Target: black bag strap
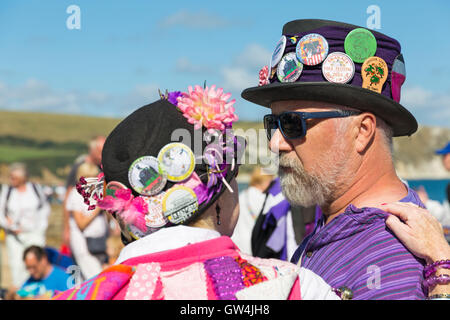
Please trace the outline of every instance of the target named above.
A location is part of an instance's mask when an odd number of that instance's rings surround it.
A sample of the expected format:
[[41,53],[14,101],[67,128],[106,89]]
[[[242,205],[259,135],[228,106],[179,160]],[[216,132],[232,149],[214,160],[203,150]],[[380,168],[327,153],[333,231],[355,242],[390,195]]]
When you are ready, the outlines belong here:
[[35,183],[31,183],[32,186],[35,193],[38,198],[39,202],[38,207],[37,209],[39,210],[43,207],[44,203],[43,198],[42,200],[43,195],[39,192],[37,185]]
[[257,257],[266,258],[276,258],[280,255],[269,248],[265,246],[265,244],[273,232],[276,226],[267,226],[266,230],[261,229],[265,219],[265,215],[263,214],[266,203],[269,196],[269,191],[275,182],[275,180],[273,180],[264,192],[265,194],[265,198],[261,209],[253,227],[251,237],[251,243],[252,255]]
[[9,184],[7,187],[7,188],[5,200],[4,205],[4,209],[5,217],[7,217],[8,213],[8,205],[7,205],[11,194],[12,188]]

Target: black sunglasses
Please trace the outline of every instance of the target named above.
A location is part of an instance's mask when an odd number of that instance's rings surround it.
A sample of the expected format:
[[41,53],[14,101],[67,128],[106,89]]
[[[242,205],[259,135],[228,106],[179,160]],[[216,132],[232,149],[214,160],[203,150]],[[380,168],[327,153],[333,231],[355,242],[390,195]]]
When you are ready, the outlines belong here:
[[278,115],[268,114],[264,116],[264,127],[265,127],[268,140],[270,141],[275,130],[279,128],[285,139],[296,139],[304,137],[306,135],[307,129],[306,120],[309,119],[336,118],[341,117],[346,117],[360,114],[362,112],[346,110],[342,110],[338,111],[312,112],[284,112]]

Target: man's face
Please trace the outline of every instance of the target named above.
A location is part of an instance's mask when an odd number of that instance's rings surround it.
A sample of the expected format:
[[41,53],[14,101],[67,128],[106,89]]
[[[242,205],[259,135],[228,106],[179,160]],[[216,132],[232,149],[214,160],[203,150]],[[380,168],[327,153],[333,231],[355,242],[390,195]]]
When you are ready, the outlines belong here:
[[[279,164],[279,174],[284,195],[292,204],[302,206],[325,205],[329,204],[339,196],[339,190],[343,190],[343,185],[347,185],[349,180],[347,170],[351,149],[350,140],[345,130],[341,129],[343,118],[331,118],[327,119],[315,119],[307,120],[307,131],[306,136],[298,139],[286,139],[277,129],[270,142],[270,147],[272,151],[280,153]],[[338,106],[333,104],[305,101],[280,101],[272,104],[272,114],[279,114],[286,111],[317,112],[335,110]]]
[[48,260],[44,257],[40,259],[42,260],[38,260],[35,254],[31,252],[29,253],[28,253],[24,260],[26,268],[30,275],[33,279],[38,280],[43,279],[46,273],[46,268],[48,265]]

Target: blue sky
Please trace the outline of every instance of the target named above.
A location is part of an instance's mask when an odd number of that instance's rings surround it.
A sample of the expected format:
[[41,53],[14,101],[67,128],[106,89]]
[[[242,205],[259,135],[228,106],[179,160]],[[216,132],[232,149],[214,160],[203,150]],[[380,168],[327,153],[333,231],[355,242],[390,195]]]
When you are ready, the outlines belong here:
[[[377,5],[381,11],[381,32],[400,40],[407,69],[407,80],[403,87],[401,103],[413,113],[421,124],[450,127],[450,49],[450,2],[444,0],[412,1],[282,1],[161,1],[125,0],[119,1],[87,0],[2,0],[0,4],[0,109],[21,110],[123,117],[133,110],[158,98],[158,89],[185,90],[190,85],[207,83],[222,87],[236,98],[237,113],[242,120],[260,120],[267,110],[240,99],[240,92],[247,87],[257,85],[259,69],[266,64],[286,22],[303,18],[316,18],[336,20],[364,26],[370,14],[366,12],[369,5]],[[68,30],[66,21],[70,14],[65,11],[70,5],[78,5],[81,11],[81,29]]]

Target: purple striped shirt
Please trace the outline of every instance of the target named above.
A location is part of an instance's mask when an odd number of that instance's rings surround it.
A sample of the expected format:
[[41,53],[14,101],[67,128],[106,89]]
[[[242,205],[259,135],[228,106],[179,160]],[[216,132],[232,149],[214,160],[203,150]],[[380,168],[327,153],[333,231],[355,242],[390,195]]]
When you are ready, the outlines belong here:
[[[385,220],[388,214],[380,209],[372,208],[358,208],[350,204],[343,213],[339,215],[327,224],[324,224],[324,216],[320,218],[313,233],[307,238],[303,242],[290,260],[296,264],[303,252],[301,265],[322,277],[328,284],[334,288],[345,286],[353,291],[353,299],[365,300],[370,299],[425,299],[426,291],[422,286],[424,261],[414,256],[406,248],[385,225]],[[405,202],[412,202],[424,208],[424,206],[415,192],[408,188],[408,195],[400,201]]]

